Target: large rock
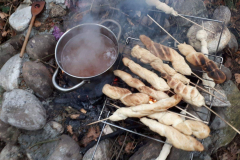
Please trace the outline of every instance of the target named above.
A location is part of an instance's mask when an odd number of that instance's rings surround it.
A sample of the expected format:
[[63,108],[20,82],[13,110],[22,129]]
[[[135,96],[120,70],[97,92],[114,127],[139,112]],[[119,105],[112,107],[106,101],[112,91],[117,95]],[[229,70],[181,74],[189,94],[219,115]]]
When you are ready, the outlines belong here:
[[14,145],[10,144],[7,144],[3,149],[1,152],[0,156],[0,160],[20,160],[20,152],[18,147]]
[[65,16],[67,12],[66,11],[62,6],[58,5],[52,4],[50,12],[51,17],[60,17]]
[[[190,160],[191,158],[192,152],[181,150],[174,147],[172,147],[170,153],[167,158],[167,160]],[[195,158],[193,159],[195,160]]]
[[224,22],[226,25],[229,24],[231,17],[231,13],[230,9],[226,6],[221,6],[223,5],[219,6],[220,7],[216,8],[213,14],[213,19],[219,20]]
[[[194,16],[203,17],[207,18],[207,10],[202,0],[178,0],[173,2],[171,6],[180,14],[182,14]],[[176,20],[178,24],[178,25],[183,26],[188,26],[192,24],[188,21],[180,17],[174,17]]]
[[9,40],[4,43],[0,45],[0,68],[12,57],[20,51],[24,40],[24,36],[20,35],[19,36],[15,36]]
[[0,139],[8,143],[8,142],[10,143],[14,143],[16,142],[18,137],[20,133],[18,129],[8,124],[7,124],[0,120]]
[[228,45],[228,46],[231,50],[233,53],[237,52],[238,48],[238,42],[235,35],[231,33],[231,38],[227,45]]
[[226,81],[231,80],[232,76],[232,74],[231,70],[223,65],[221,67],[221,71],[224,72],[225,76],[226,74]]
[[18,10],[11,15],[9,19],[9,22],[12,28],[13,28],[17,31],[19,32],[23,31],[27,28],[32,17],[31,10],[31,6],[28,6],[28,7]]
[[57,145],[53,151],[54,151],[52,155],[47,159],[49,160],[82,160],[82,155],[80,153],[80,148],[76,141],[75,141],[70,137],[66,135],[62,135],[61,137],[60,135],[60,140],[59,140]]
[[20,89],[15,89],[10,92],[5,92],[4,95],[2,105],[2,110],[0,115],[0,119],[4,122],[21,129],[32,130],[36,130],[40,129],[45,125],[46,121],[46,112],[41,103],[35,96],[28,92]]
[[129,160],[155,160],[159,155],[162,148],[163,144],[155,141],[149,141],[147,144],[138,149],[138,151],[133,154],[130,158]]
[[[231,104],[228,100],[226,96],[225,97],[221,95],[223,94],[224,95],[225,95],[225,93],[223,89],[222,89],[220,85],[216,85],[215,89],[217,89],[220,93],[217,92],[213,90],[211,90],[209,91],[217,97],[221,99],[222,101],[218,100],[220,99],[215,98],[212,100],[213,95],[212,97],[209,93],[203,92],[200,93],[203,95],[203,96],[205,100],[206,105],[210,105],[212,102],[212,106],[217,107],[230,107],[231,105]],[[224,101],[226,103],[221,102]],[[220,94],[221,92],[222,94]]]
[[[56,43],[55,37],[54,36],[49,34],[44,34],[46,35],[37,35],[30,39],[26,47],[26,51],[29,56],[34,59],[41,59],[45,61],[52,57],[48,55],[54,54],[55,47]],[[48,56],[50,57],[47,57]],[[48,58],[45,58],[46,57]],[[45,59],[42,59],[43,58]]]
[[47,98],[52,94],[53,90],[51,77],[52,77],[49,71],[45,65],[40,62],[35,62],[29,61],[24,63],[22,72],[23,76],[24,79],[27,85],[35,92],[37,96],[44,98]]
[[19,82],[18,82],[21,69],[22,65],[22,58],[19,57],[19,55],[15,55],[7,61],[1,69],[0,72],[0,80],[1,78],[0,85],[7,91],[11,91],[9,90],[17,89],[19,86]]
[[[200,154],[202,155],[198,156],[204,158],[207,154],[211,154],[215,152],[220,147],[228,145],[234,138],[237,133],[235,130],[234,130],[229,126],[224,124],[224,122],[219,123],[217,119],[213,121],[213,122],[215,126],[212,126],[211,132],[211,136],[205,139],[204,140],[203,144],[205,148],[205,151]],[[239,119],[240,113],[240,93],[237,86],[230,80],[221,85],[226,94],[228,99],[231,103],[231,107],[219,108],[212,108],[217,112],[220,114],[230,123],[236,128],[239,129],[240,127],[240,123]],[[216,130],[213,129],[215,128]]]
[[[219,39],[221,32],[222,26],[215,22],[209,21],[205,21],[207,22],[203,22],[203,26],[208,29],[214,32],[216,34],[206,31],[207,35],[207,43],[208,47],[207,47],[210,54],[215,53],[216,51],[219,40]],[[196,34],[201,28],[196,25],[193,25],[188,31],[187,35],[190,45],[194,47],[197,51],[201,51],[201,42],[196,38]],[[223,50],[231,39],[231,34],[227,27],[224,27],[220,43],[218,50],[219,51]]]
[[[53,153],[54,149],[57,145],[59,138],[59,137],[63,132],[64,129],[63,129],[62,125],[56,122],[52,121],[51,121],[45,125],[44,128],[36,131],[26,131],[21,134],[18,139],[21,149],[26,151],[29,159],[33,159],[44,160],[48,159],[49,156]],[[38,143],[43,141],[49,141],[47,144],[47,142],[42,144],[36,145]]]
[[[110,149],[108,148],[111,148],[112,144],[110,140],[106,139],[106,140],[101,141],[98,146],[96,151],[94,157],[95,160],[111,160],[112,153]],[[95,149],[96,145],[95,146],[89,149],[85,154],[83,158],[83,160],[91,160],[92,158],[93,153]]]

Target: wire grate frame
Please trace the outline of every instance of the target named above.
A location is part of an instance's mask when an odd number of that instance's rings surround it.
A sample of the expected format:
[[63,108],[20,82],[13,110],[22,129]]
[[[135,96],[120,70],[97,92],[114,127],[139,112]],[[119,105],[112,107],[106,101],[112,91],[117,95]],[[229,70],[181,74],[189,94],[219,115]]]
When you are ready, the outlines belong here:
[[[144,80],[133,74],[123,65],[121,65],[122,61],[121,61],[124,56],[125,56],[133,60],[137,63],[141,63],[142,66],[158,74],[160,74],[155,71],[148,65],[142,63],[138,60],[131,57],[129,51],[131,51],[132,47],[137,44],[143,47],[144,47],[142,43],[137,38],[129,37],[126,39],[126,43],[123,48],[123,52],[119,54],[119,59],[118,64],[116,69],[124,70],[130,74],[135,78],[137,78],[144,82],[146,84]],[[101,133],[99,137],[94,151],[92,155],[92,160],[93,160],[102,135],[104,129],[106,125],[108,125],[137,135],[162,143],[167,143],[159,139],[151,137],[151,136],[140,133],[137,132],[115,124],[111,122],[107,122],[107,120],[100,122],[104,124],[102,128]],[[191,18],[199,19],[205,21],[213,21],[221,24],[222,28],[217,47],[215,55],[209,55],[212,60],[217,63],[220,68],[221,68],[223,62],[223,58],[221,56],[217,56],[216,54],[220,43],[222,34],[224,27],[224,22],[216,20],[206,18],[191,16],[183,15],[181,15],[186,17]],[[106,108],[110,107],[111,108],[116,108],[110,104],[118,104],[121,102],[118,100],[114,100],[110,98],[106,97],[100,114],[98,120],[104,119],[109,117],[110,111]],[[184,107],[182,105],[181,108],[191,110],[194,115],[204,121],[209,122],[210,120],[211,113],[206,108],[206,112],[204,111],[200,111],[196,108],[188,105]],[[132,90],[132,88],[126,85],[123,81],[119,80],[118,82],[114,81],[112,83],[113,86],[123,87]],[[192,152],[190,155],[189,160],[193,160],[194,159],[194,155],[198,155],[200,153],[198,152]],[[168,46],[174,48],[172,49],[176,49],[176,44],[172,44],[170,42]],[[212,108],[214,97],[210,97],[211,101],[209,107]],[[140,121],[132,120],[133,122],[137,123],[141,123]],[[202,70],[192,70],[194,71],[203,72]],[[151,11],[157,12],[161,12],[162,11],[150,10]],[[216,91],[212,90],[212,94]],[[200,141],[203,143],[204,139]],[[119,66],[124,66],[123,68]],[[210,92],[210,90],[212,89],[208,88]],[[163,63],[167,63],[169,62],[165,62]]]

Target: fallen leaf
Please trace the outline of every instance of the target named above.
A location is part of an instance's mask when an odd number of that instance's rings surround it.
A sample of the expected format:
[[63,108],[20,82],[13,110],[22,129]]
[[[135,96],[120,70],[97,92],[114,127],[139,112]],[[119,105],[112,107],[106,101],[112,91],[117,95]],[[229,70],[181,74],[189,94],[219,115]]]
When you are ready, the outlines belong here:
[[34,26],[36,27],[40,27],[41,26],[41,22],[37,20],[34,22]]
[[75,134],[72,136],[72,140],[73,138],[77,143],[78,141],[78,139],[76,135]]
[[236,58],[235,60],[239,65],[240,63],[240,57],[238,58]]
[[5,24],[4,20],[0,19],[0,30],[2,30],[4,28]]
[[87,133],[83,138],[81,141],[81,143],[84,147],[88,145],[87,144],[93,140],[96,140],[98,138],[100,134],[100,130],[98,126],[94,126],[96,127],[92,126],[94,127],[89,128]]
[[127,19],[130,25],[134,26],[134,24],[128,17]]
[[127,153],[131,153],[132,151],[135,147],[134,146],[134,142],[128,142],[125,148],[125,150]]
[[6,37],[9,32],[10,34],[10,30],[6,31],[3,31],[2,33],[2,37]]
[[0,12],[0,17],[3,19],[9,16],[9,15],[3,12]]
[[69,116],[71,117],[69,118],[73,119],[77,119],[80,115],[81,114],[74,114]]
[[224,64],[224,66],[228,68],[232,66],[232,60],[229,56],[228,58],[227,56],[226,61]]
[[70,125],[67,126],[67,130],[72,136],[73,133],[72,126]]
[[82,108],[80,111],[85,114],[88,112],[86,110]]
[[238,84],[240,83],[240,74],[236,73],[235,74],[235,79]]

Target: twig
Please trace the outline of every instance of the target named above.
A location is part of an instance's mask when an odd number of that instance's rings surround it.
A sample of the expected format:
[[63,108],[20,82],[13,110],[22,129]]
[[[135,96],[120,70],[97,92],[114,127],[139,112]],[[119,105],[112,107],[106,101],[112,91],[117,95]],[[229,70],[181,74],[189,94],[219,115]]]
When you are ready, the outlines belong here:
[[12,4],[9,11],[9,16],[4,26],[4,28],[3,30],[4,32],[9,21],[10,16],[13,4]]
[[210,33],[216,34],[212,31],[207,29],[193,21],[179,14],[177,15],[183,18],[188,21],[189,21],[194,24],[202,28],[207,31],[212,32]]
[[165,34],[166,33],[173,39],[178,43],[180,44],[181,43],[177,40],[170,34],[160,25],[150,16],[147,14],[148,17],[157,25],[163,30],[164,30]]
[[92,7],[95,0],[93,0],[91,4],[90,11],[92,10]]
[[201,119],[195,116],[187,111],[186,111],[178,106],[175,106],[175,107],[184,112],[195,118],[199,120],[201,120]]
[[60,140],[62,138],[55,138],[57,139],[53,139],[44,141],[38,142],[28,148],[29,149],[30,149],[35,146],[38,145],[51,142]]
[[218,114],[215,112],[210,108],[206,105],[204,105],[204,106],[218,117],[227,124],[239,134],[240,134],[239,130],[238,130],[228,122],[224,119]]
[[122,145],[118,155],[116,159],[117,160],[118,160],[119,157],[123,149],[124,145],[125,144],[128,133],[129,132],[127,132]]

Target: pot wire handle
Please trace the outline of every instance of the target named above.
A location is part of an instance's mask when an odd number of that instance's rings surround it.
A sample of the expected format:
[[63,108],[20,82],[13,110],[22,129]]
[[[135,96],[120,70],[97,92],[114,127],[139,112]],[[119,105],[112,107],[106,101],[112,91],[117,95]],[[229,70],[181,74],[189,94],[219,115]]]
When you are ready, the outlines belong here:
[[117,25],[119,29],[118,36],[117,35],[117,40],[119,40],[122,32],[122,28],[120,24],[114,20],[110,19],[105,19],[107,20],[104,20],[100,23],[101,25],[106,22],[111,22]]
[[87,82],[84,80],[78,84],[72,87],[68,88],[63,88],[58,85],[56,81],[57,74],[59,69],[59,67],[58,67],[53,75],[52,80],[52,82],[55,88],[63,92],[66,92],[71,91],[80,87],[84,84]]

